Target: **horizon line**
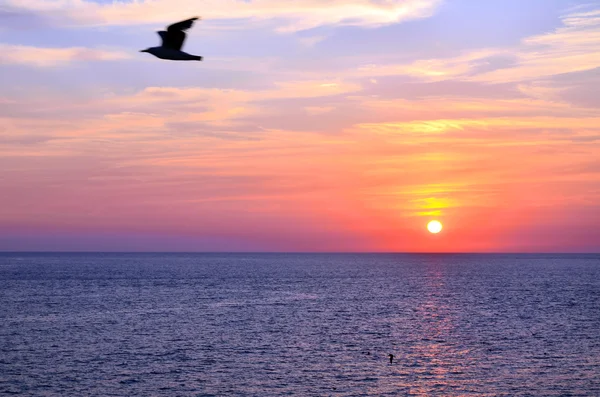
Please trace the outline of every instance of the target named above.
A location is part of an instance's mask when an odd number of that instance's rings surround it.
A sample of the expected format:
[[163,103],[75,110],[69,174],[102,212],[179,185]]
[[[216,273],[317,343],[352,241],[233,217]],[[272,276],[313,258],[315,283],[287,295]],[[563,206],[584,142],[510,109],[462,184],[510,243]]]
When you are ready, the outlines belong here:
[[0,250],[0,254],[292,254],[299,255],[303,254],[312,255],[324,254],[339,255],[345,255],[349,254],[358,255],[362,254],[367,255],[381,254],[386,255],[394,254],[399,255],[600,255],[600,251],[580,252],[550,252],[546,251],[534,252],[521,251],[499,252],[441,252],[397,251],[99,251],[93,250],[71,251],[18,251]]

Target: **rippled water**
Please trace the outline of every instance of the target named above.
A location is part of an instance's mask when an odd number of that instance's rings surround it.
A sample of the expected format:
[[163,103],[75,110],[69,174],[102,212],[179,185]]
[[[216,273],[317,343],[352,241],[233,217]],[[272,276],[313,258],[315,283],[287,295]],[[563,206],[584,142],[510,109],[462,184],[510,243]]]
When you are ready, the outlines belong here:
[[[240,254],[0,254],[0,394],[43,396],[397,396],[408,395],[479,396],[600,396],[600,255],[328,255]],[[389,365],[388,353],[396,355],[394,365]]]

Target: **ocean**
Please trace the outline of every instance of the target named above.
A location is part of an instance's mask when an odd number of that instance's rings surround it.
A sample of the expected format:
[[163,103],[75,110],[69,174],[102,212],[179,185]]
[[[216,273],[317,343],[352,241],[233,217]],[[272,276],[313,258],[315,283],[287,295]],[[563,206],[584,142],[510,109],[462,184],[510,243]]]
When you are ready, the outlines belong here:
[[[509,396],[600,396],[600,255],[349,254],[172,254],[0,253],[0,395],[45,396]],[[395,355],[392,365],[387,355]]]

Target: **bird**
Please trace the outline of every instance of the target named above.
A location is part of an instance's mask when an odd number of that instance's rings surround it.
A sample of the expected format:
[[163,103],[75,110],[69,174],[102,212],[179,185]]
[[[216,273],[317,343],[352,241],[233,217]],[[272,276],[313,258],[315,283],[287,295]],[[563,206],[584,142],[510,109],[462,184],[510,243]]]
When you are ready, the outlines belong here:
[[184,21],[178,22],[167,27],[166,31],[157,31],[162,41],[162,46],[148,48],[140,51],[149,53],[160,59],[180,61],[200,61],[204,58],[200,56],[192,55],[182,51],[181,49],[186,38],[186,33],[183,31],[190,29],[195,21],[201,18],[198,17],[194,17]]

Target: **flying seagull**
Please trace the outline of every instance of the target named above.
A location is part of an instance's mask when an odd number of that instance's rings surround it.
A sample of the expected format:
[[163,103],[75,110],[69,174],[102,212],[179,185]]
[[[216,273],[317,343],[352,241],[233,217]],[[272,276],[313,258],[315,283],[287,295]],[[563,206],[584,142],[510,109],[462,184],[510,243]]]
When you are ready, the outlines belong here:
[[187,34],[184,31],[191,28],[194,22],[200,18],[195,17],[190,19],[173,24],[169,26],[166,31],[159,31],[158,33],[162,40],[162,45],[158,47],[152,47],[139,52],[147,52],[161,59],[181,61],[201,61],[202,57],[189,54],[181,50]]

